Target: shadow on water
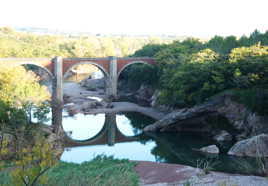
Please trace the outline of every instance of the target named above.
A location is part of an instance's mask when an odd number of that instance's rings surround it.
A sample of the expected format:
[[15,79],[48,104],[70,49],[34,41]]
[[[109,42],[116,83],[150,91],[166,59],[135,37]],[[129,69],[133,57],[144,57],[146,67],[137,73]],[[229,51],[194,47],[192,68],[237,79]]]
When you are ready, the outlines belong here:
[[[69,119],[68,123],[65,118],[63,122],[64,129],[73,130],[73,136],[74,140],[82,140],[86,141],[99,134],[105,126],[107,130],[101,136],[102,140],[99,140],[100,143],[84,146],[79,146],[66,148],[61,158],[64,161],[79,163],[93,159],[95,155],[103,154],[117,158],[124,159],[161,162],[182,164],[201,168],[205,165],[204,162],[209,164],[208,169],[219,171],[232,173],[253,174],[258,174],[259,161],[253,158],[241,158],[229,156],[225,153],[221,153],[217,155],[213,155],[203,154],[194,150],[214,143],[211,140],[201,136],[196,135],[196,133],[142,133],[142,130],[145,126],[154,122],[152,119],[137,113],[122,113],[120,114],[111,114],[108,116],[103,114],[99,114],[94,116],[83,116],[78,115],[75,120]],[[81,116],[83,119],[79,119]]]

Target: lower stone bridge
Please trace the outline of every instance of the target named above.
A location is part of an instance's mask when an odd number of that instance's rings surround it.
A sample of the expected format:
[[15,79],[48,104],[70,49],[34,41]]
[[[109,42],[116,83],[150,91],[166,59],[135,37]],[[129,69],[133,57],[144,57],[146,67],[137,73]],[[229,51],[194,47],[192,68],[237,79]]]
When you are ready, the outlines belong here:
[[43,69],[51,76],[52,82],[52,122],[55,132],[62,131],[62,118],[63,96],[63,78],[65,74],[69,72],[73,68],[81,64],[90,64],[95,66],[99,68],[103,73],[106,79],[106,95],[108,96],[117,97],[117,85],[118,79],[123,70],[130,65],[140,63],[145,64],[156,65],[155,59],[146,57],[138,58],[133,57],[125,58],[120,58],[112,56],[111,57],[99,58],[68,58],[56,57],[52,59],[46,58],[0,58],[0,65],[9,66],[26,65],[28,64],[37,66]]

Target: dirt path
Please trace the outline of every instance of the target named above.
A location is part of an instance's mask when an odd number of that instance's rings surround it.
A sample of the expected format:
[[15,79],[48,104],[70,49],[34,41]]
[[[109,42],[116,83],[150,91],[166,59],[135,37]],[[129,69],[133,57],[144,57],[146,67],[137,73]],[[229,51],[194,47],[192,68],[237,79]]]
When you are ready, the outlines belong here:
[[160,163],[140,161],[135,169],[140,177],[142,186],[189,186],[248,186],[268,186],[268,179],[264,177],[254,176],[247,176],[235,174],[231,174],[216,172],[212,172],[212,170],[209,174],[205,174],[201,169],[194,168],[189,166],[174,164]]

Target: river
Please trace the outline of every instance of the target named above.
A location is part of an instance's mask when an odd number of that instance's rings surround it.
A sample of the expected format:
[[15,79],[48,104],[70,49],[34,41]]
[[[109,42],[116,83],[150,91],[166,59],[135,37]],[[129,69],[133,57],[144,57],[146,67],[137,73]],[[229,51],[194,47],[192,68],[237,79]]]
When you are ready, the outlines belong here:
[[116,158],[143,161],[163,162],[168,163],[174,163],[186,165],[203,168],[207,166],[208,162],[208,169],[212,169],[218,171],[233,173],[255,174],[258,167],[258,160],[251,158],[240,158],[227,155],[225,151],[221,149],[222,152],[218,155],[213,155],[203,154],[193,150],[209,145],[213,144],[213,142],[205,137],[200,136],[193,133],[186,132],[182,133],[150,133],[144,134],[141,129],[145,126],[154,122],[154,120],[146,116],[136,113],[124,113],[111,115],[107,117],[103,114],[91,115],[77,114],[71,117],[65,111],[63,114],[63,126],[65,131],[70,135],[72,139],[80,142],[91,141],[88,139],[96,139],[96,135],[102,131],[105,124],[110,123],[112,117],[116,122],[112,122],[116,127],[116,134],[113,136],[119,135],[124,137],[125,142],[119,142],[114,136],[114,141],[110,145],[107,135],[109,136],[109,132],[100,138],[102,142],[97,145],[91,145],[71,147],[66,148],[61,157],[62,161],[78,163],[89,161],[98,155],[103,155],[112,156]]

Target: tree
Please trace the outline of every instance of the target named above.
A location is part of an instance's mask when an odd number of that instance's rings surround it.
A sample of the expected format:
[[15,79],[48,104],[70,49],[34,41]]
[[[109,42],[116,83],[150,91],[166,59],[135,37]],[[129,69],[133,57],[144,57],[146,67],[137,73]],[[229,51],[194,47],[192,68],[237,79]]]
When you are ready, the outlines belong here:
[[19,108],[23,108],[27,109],[27,107],[32,106],[37,106],[50,99],[50,96],[45,86],[41,86],[38,82],[38,78],[37,77],[33,72],[29,71],[27,72],[24,68],[20,66],[16,67],[11,67],[1,66],[0,69],[0,101],[2,101],[9,104],[13,107]]
[[[34,127],[31,122],[32,111],[36,117],[41,120],[45,119],[48,111],[48,106],[43,103],[49,100],[50,96],[46,88],[38,83],[38,79],[33,72],[29,71],[28,72],[21,66],[15,67],[11,67],[1,66],[0,71],[0,128],[2,132],[10,134],[14,137],[14,148],[13,150],[15,155],[22,147],[25,141],[29,140],[30,133],[32,128]],[[36,111],[31,109],[36,108]]]
[[15,164],[16,167],[14,169],[11,174],[12,180],[14,184],[14,185],[19,186],[35,186],[39,184],[47,184],[48,181],[46,176],[43,175],[52,167],[57,163],[57,158],[55,157],[55,153],[51,145],[48,143],[46,141],[42,136],[35,136],[35,142],[33,145],[31,144],[24,148],[19,152],[19,157]]

